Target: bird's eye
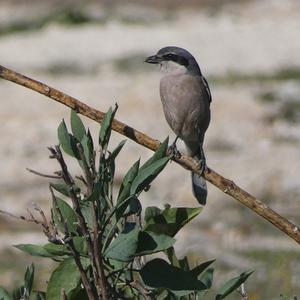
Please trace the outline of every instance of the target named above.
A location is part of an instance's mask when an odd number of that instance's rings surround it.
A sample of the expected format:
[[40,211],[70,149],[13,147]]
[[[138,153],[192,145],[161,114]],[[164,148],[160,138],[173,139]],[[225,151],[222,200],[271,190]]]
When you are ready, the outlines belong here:
[[174,57],[175,55],[171,53],[167,53],[169,54],[164,55],[164,58],[168,60],[170,60],[174,59]]

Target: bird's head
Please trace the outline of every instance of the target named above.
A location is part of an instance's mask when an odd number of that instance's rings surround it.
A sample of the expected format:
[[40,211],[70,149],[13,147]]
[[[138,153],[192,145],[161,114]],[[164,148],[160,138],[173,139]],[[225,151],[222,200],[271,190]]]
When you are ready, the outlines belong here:
[[172,46],[168,46],[161,49],[154,55],[147,58],[145,62],[152,64],[159,64],[163,72],[172,73],[192,73],[196,75],[201,75],[200,69],[195,59],[191,54],[191,53],[184,49],[179,47]]

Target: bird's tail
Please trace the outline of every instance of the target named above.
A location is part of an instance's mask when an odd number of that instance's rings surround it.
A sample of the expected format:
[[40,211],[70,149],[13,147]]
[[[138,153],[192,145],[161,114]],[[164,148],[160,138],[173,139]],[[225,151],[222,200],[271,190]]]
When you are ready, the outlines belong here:
[[198,173],[192,172],[191,171],[192,178],[192,182],[193,194],[197,200],[201,205],[205,205],[206,204],[207,192],[207,187],[206,180],[202,177],[197,174]]
[[[192,184],[193,194],[199,203],[199,204],[204,205],[206,204],[207,192],[207,187],[206,180],[201,176],[194,172],[191,172],[192,180]],[[205,163],[205,159],[202,147],[202,143],[199,145],[200,144],[196,145],[186,143],[187,149],[189,153],[189,155],[193,156],[193,158],[200,161],[200,160],[204,160],[204,165]]]

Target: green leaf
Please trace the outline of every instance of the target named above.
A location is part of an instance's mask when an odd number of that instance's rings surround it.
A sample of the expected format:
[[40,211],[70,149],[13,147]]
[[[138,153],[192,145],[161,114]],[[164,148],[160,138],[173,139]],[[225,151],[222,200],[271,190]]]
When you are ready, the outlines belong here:
[[88,198],[83,199],[80,204],[82,213],[86,222],[88,226],[88,227],[92,229],[94,225],[93,214],[93,210],[92,206],[95,202],[100,212],[103,210],[103,205],[107,205],[107,204],[104,199],[101,199],[102,182],[98,181],[94,184],[92,194],[87,197]]
[[247,279],[255,270],[249,270],[247,271],[242,273],[238,276],[233,278],[227,282],[221,287],[217,293],[215,300],[219,300],[223,299],[234,291],[238,288],[239,288],[241,284],[245,282]]
[[31,295],[30,294],[32,290],[33,283],[34,277],[34,266],[32,263],[30,267],[27,267],[24,280],[24,287],[27,295]]
[[163,251],[173,246],[176,240],[168,236],[161,234],[156,234],[152,232],[141,231],[139,234],[138,241],[138,246],[136,250],[135,256],[137,256],[151,254],[158,252]]
[[[120,233],[119,232],[118,226],[120,219],[117,219],[117,215],[120,210],[122,210],[126,208],[131,200],[132,200],[132,196],[130,196],[122,202],[114,206],[109,214],[106,218],[105,222],[104,227],[108,227],[103,241],[103,249],[105,250],[111,243],[116,233]],[[129,229],[130,230],[125,230],[129,222],[125,221],[123,231],[123,233],[126,233],[132,230],[135,226],[134,222],[134,226]],[[105,226],[110,223],[112,223],[108,226]]]
[[203,271],[215,261],[215,259],[211,260],[209,260],[202,263],[191,270],[195,275],[195,276],[199,276]]
[[169,297],[169,291],[164,289],[155,289],[157,290],[153,290],[151,294],[152,298],[154,296],[155,298],[154,299],[158,300],[162,300],[171,299],[169,300],[173,299]]
[[[47,300],[55,300],[60,299],[61,294],[61,290],[64,289],[68,299],[72,299],[72,296],[77,293],[79,287],[81,282],[81,276],[76,264],[72,258],[67,258],[54,270],[49,280],[47,288]],[[89,259],[85,258],[81,258],[81,262],[85,270],[91,265]]]
[[[48,243],[43,246],[43,247],[48,253],[52,254],[53,257],[57,256],[61,256],[70,255],[70,251],[66,245],[61,245],[50,243]],[[83,237],[75,236],[76,237],[72,237],[73,242],[76,250],[82,255],[88,254],[87,253],[87,247],[85,239]]]
[[86,132],[84,125],[82,121],[75,111],[73,110],[71,110],[71,116],[70,120],[72,132],[74,136],[75,136],[78,141],[82,141],[83,137],[85,136]]
[[[121,203],[130,196],[130,189],[133,181],[137,175],[138,173],[140,160],[137,160],[125,175],[120,188],[119,190],[119,194],[117,200],[117,204]],[[126,205],[122,205],[116,212],[116,216],[117,222],[123,214],[127,207]]]
[[70,254],[70,252],[67,248],[66,245],[62,245],[50,243],[48,243],[43,246],[43,248],[49,253],[53,255],[51,256],[62,256]]
[[[50,183],[50,186],[55,190],[67,197],[71,196],[70,195],[69,190],[68,184],[67,186],[65,183]],[[74,185],[73,188],[75,193],[77,194],[81,192],[80,188],[78,186]]]
[[180,264],[175,252],[175,250],[172,246],[171,248],[167,249],[165,252],[171,264],[172,265],[178,267],[180,267]]
[[93,216],[93,212],[92,203],[90,202],[86,202],[88,203],[81,204],[81,211],[84,217],[86,223],[90,229],[92,229],[94,225]]
[[128,233],[124,234],[119,234],[117,238],[109,245],[104,254],[107,258],[113,259],[121,261],[129,261],[133,258],[137,248],[138,242],[138,238],[140,230],[137,228],[134,229]]
[[88,130],[87,134],[84,135],[81,141],[85,158],[89,166],[91,165],[92,161],[94,158],[94,147],[92,137],[90,131]]
[[148,222],[150,219],[155,217],[156,216],[161,214],[162,210],[157,207],[153,206],[149,206],[151,207],[147,207],[145,211],[145,215],[144,218],[145,222]]
[[137,160],[125,175],[120,188],[118,197],[117,202],[121,202],[130,195],[130,188],[133,181],[137,175],[139,170],[139,168],[140,160]]
[[191,291],[206,290],[207,288],[202,282],[197,279],[192,272],[186,271],[174,266],[168,264],[164,259],[156,258],[146,263],[146,265],[140,270],[140,274],[145,284],[153,288],[163,288],[168,289],[174,291],[181,291],[185,293],[185,291]]
[[56,201],[53,201],[53,206],[52,210],[53,220],[54,222],[62,233],[65,233],[65,222],[67,225],[68,231],[72,233],[76,233],[77,231],[77,219],[76,215],[74,211],[70,206],[70,205],[63,200],[57,197],[56,196]]
[[98,203],[100,199],[101,193],[102,183],[101,181],[97,181],[94,185],[94,187],[91,195],[90,195],[82,201],[83,205],[85,203]]
[[105,115],[101,124],[101,127],[99,135],[99,145],[103,148],[105,148],[107,145],[109,141],[111,133],[111,127],[112,121],[116,112],[117,108],[117,105],[114,110],[112,110],[111,106]]
[[12,299],[6,290],[2,287],[0,287],[0,299],[7,300],[12,300]]
[[33,256],[46,257],[53,257],[54,255],[48,252],[44,247],[44,246],[35,245],[31,244],[19,244],[13,246],[16,247],[16,248]]
[[142,210],[142,206],[140,202],[136,196],[132,196],[132,197],[126,210],[124,214],[124,217],[127,217],[134,214],[139,215],[140,215]]
[[108,161],[114,161],[115,159],[118,155],[122,149],[126,142],[126,140],[122,140],[118,145],[112,152],[109,156],[108,159]]
[[149,185],[157,176],[164,168],[170,159],[170,157],[164,157],[154,162],[150,165],[145,168],[141,169],[136,177],[133,182],[130,190],[130,194],[137,194],[141,192],[144,189],[149,186]]
[[[51,258],[59,256],[69,255],[70,254],[70,250],[64,245],[55,244],[51,243],[46,243],[48,244],[43,245],[23,244],[15,245],[16,248],[33,256],[46,257]],[[86,243],[83,237],[73,237],[74,246],[79,253],[83,255],[87,253],[87,248]]]
[[179,207],[177,208],[166,208],[159,214],[154,215],[154,217],[148,219],[144,227],[144,230],[165,234],[171,236],[175,236],[178,231],[185,225],[198,215],[202,210],[202,208],[193,208]]
[[[174,300],[180,299],[184,298],[182,299],[189,299],[187,298],[186,297],[195,293],[195,291],[187,290],[179,290],[177,291],[172,291],[172,293],[174,296]],[[204,292],[204,290],[201,290],[197,292],[201,293],[199,292]]]
[[166,157],[167,148],[168,148],[169,137],[167,137],[160,145],[153,155],[153,156],[148,159],[143,165],[140,170],[144,169],[149,166],[156,161],[164,157]]
[[201,275],[200,279],[207,287],[209,290],[211,287],[213,282],[213,278],[214,270],[213,268],[209,268]]
[[74,238],[73,236],[73,241],[75,249],[82,255],[86,255],[88,253],[86,239],[83,237],[79,236],[75,236]]
[[60,145],[64,151],[66,153],[69,155],[78,159],[80,159],[80,156],[76,145],[78,142],[73,136],[69,134],[64,120],[60,123],[60,124],[57,131],[58,131],[58,137]]
[[128,261],[132,260],[135,256],[139,256],[154,253],[165,250],[173,246],[175,239],[169,237],[164,235],[158,235],[152,232],[146,232],[136,228],[125,234],[122,233],[111,243],[105,252],[105,256],[111,259],[122,261]]
[[69,197],[69,187],[64,183],[50,183],[50,185],[53,189],[66,196]]

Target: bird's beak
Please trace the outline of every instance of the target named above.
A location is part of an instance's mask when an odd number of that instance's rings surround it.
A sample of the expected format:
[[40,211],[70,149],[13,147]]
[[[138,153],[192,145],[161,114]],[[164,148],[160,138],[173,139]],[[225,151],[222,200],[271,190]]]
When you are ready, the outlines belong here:
[[151,56],[148,56],[150,57],[146,58],[145,62],[148,63],[153,64],[157,64],[161,62],[161,58],[159,56],[155,55]]

